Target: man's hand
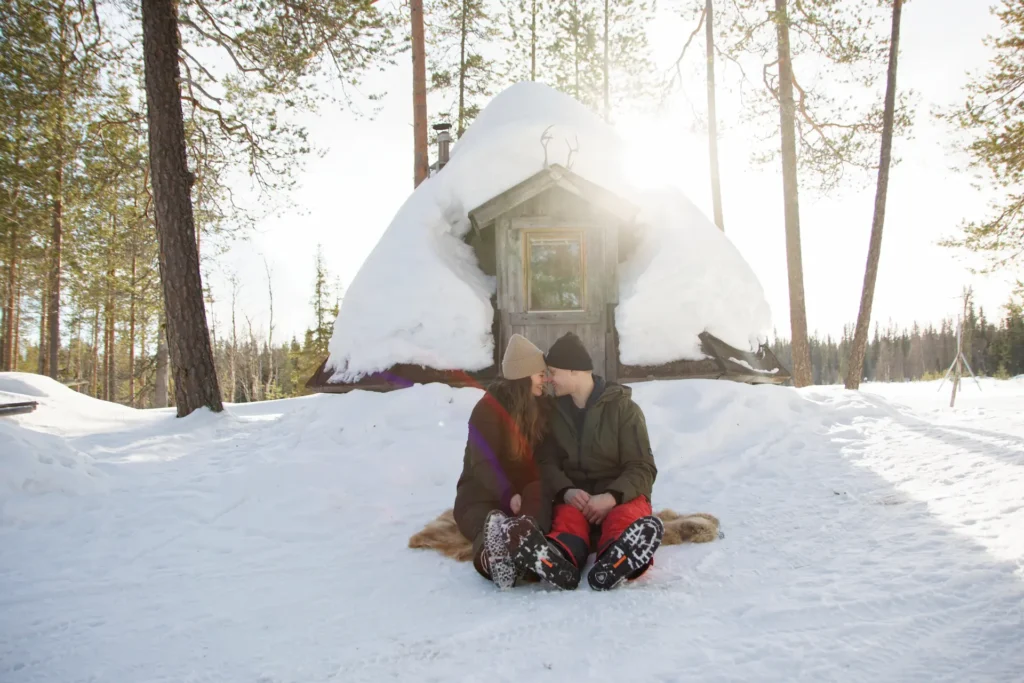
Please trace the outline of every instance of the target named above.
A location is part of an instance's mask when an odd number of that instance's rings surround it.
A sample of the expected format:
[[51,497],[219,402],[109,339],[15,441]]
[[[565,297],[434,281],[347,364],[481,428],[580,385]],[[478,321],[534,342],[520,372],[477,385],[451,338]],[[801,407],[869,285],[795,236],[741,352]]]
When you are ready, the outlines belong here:
[[615,497],[609,493],[602,494],[590,497],[588,502],[581,511],[586,519],[593,524],[601,524],[609,513],[617,504]]
[[510,508],[514,515],[518,515],[520,511],[522,503],[522,499],[520,494],[515,494],[510,500]]
[[586,506],[591,499],[590,495],[584,490],[572,488],[565,492],[564,497],[564,502],[569,505],[571,505],[581,512],[583,512]]

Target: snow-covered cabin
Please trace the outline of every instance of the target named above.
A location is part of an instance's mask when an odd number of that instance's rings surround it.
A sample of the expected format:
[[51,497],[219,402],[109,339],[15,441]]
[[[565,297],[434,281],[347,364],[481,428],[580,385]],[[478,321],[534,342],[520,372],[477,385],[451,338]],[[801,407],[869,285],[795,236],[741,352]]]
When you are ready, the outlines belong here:
[[501,352],[512,334],[521,333],[545,350],[561,335],[571,330],[581,337],[594,359],[595,371],[609,379],[631,381],[663,377],[727,378],[751,382],[782,382],[790,377],[764,343],[771,328],[771,314],[757,278],[727,237],[678,191],[639,192],[624,179],[623,145],[613,129],[573,99],[539,83],[520,83],[497,95],[453,148],[449,160],[411,194],[357,274],[342,303],[326,361],[306,385],[321,391],[345,391],[355,388],[386,390],[434,380],[456,385],[474,384],[498,376]]

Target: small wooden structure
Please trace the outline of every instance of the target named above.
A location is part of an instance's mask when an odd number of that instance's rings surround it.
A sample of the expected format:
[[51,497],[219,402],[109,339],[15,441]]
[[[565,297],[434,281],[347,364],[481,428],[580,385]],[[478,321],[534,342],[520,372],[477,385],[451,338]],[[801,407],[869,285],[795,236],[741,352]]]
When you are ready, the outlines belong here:
[[483,273],[496,277],[496,295],[492,298],[495,314],[492,331],[495,342],[494,364],[485,370],[471,373],[400,365],[350,383],[333,383],[325,362],[306,385],[319,391],[340,392],[356,389],[388,390],[417,383],[437,381],[459,386],[480,384],[498,375],[500,356],[512,334],[520,333],[546,351],[561,335],[572,331],[580,337],[592,357],[596,372],[609,380],[634,381],[661,378],[723,378],[762,383],[782,383],[790,377],[766,346],[753,353],[739,351],[706,332],[701,335],[701,346],[707,358],[694,361],[683,360],[660,366],[624,366],[619,359],[615,317],[619,287],[619,264],[630,257],[641,239],[634,220],[639,209],[615,194],[554,163],[529,178],[468,212],[472,228],[465,238],[474,250]]

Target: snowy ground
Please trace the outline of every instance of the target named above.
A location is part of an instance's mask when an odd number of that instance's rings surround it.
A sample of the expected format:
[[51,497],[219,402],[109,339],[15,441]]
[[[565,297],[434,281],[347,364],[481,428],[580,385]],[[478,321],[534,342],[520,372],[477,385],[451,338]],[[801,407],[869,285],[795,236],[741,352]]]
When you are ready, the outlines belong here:
[[362,393],[233,406],[221,415],[202,413],[180,421],[167,411],[135,411],[87,399],[34,375],[0,374],[0,391],[36,397],[42,405],[34,414],[0,419],[0,681],[209,681],[213,682],[420,681],[1022,681],[1024,666],[1024,380],[966,385],[954,411],[934,384],[869,385],[859,394],[832,388],[798,390],[707,381],[636,384],[635,395],[647,415],[659,467],[654,506],[719,514],[726,537],[707,545],[663,548],[645,578],[613,593],[558,593],[533,585],[500,595],[467,565],[405,546],[408,536],[452,502],[468,414],[479,392],[430,385],[383,395]]

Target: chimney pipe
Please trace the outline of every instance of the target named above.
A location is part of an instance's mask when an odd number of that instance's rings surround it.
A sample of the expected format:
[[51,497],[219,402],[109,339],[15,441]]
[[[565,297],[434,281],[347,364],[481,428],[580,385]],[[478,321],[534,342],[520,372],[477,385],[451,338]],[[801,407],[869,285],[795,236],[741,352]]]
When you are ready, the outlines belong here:
[[433,130],[437,131],[438,155],[438,170],[444,167],[449,161],[450,145],[452,138],[449,132],[451,128],[451,124],[447,123],[440,123],[432,126]]

